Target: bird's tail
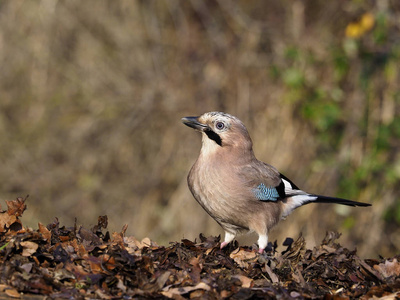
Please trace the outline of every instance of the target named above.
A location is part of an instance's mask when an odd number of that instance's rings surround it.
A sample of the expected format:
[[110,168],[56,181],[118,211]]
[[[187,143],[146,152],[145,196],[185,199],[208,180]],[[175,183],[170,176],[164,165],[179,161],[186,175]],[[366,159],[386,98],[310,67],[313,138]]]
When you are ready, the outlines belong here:
[[312,196],[317,197],[316,199],[303,204],[305,204],[314,202],[317,203],[333,203],[350,206],[356,207],[355,206],[365,207],[370,206],[372,205],[368,203],[359,202],[351,200],[344,199],[340,198],[323,196],[317,195],[309,195]]
[[283,212],[282,216],[285,217],[291,213],[295,209],[300,206],[311,203],[332,203],[350,206],[357,206],[364,207],[371,206],[371,204],[360,202],[339,198],[334,197],[330,197],[318,195],[308,194],[300,190],[296,192],[300,193],[289,197],[283,207]]

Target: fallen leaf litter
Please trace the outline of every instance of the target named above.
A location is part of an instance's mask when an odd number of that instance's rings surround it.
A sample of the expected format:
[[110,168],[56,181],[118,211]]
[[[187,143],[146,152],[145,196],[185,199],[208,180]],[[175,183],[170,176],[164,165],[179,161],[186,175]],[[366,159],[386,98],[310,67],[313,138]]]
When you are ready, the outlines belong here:
[[384,297],[388,299],[400,298],[400,255],[389,259],[362,259],[353,252],[336,243],[341,234],[329,231],[321,244],[313,249],[307,249],[302,235],[295,241],[287,238],[281,251],[272,250],[263,255],[250,247],[239,247],[236,242],[224,249],[219,249],[220,237],[206,237],[202,235],[194,241],[184,239],[180,242],[171,243],[169,247],[159,246],[148,238],[139,240],[132,236],[125,236],[127,225],[118,233],[107,232],[107,216],[98,217],[98,224],[89,230],[75,223],[72,227],[60,226],[58,219],[46,226],[39,223],[37,230],[24,227],[19,219],[26,207],[24,198],[6,202],[9,209],[0,212],[0,294],[19,299],[24,294],[44,295],[50,298],[100,298],[104,299],[163,298],[183,299],[188,298],[225,298],[229,297],[241,299],[258,298],[318,298],[335,299]]

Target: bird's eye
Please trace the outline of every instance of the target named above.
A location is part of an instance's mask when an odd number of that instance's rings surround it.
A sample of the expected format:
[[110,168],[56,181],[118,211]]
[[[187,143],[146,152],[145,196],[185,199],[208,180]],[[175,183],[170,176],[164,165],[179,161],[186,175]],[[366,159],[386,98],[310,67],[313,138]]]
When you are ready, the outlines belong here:
[[221,130],[223,130],[225,128],[225,124],[222,122],[217,122],[215,126],[216,126],[216,129]]

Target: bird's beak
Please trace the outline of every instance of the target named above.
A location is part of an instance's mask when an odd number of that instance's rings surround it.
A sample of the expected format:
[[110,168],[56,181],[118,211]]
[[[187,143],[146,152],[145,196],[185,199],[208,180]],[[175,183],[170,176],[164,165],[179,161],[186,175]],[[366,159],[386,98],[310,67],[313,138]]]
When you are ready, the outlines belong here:
[[187,126],[203,132],[204,131],[209,127],[207,125],[202,123],[199,121],[199,117],[185,117],[180,120]]

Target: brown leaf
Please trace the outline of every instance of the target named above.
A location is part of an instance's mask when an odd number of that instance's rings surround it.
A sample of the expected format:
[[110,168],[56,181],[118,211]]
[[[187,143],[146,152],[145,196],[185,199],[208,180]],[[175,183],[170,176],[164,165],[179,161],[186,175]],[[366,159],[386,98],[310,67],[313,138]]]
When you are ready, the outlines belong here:
[[65,269],[73,274],[78,280],[84,279],[88,278],[86,277],[91,273],[86,272],[81,265],[75,265],[71,263],[67,263],[65,266]]
[[327,231],[325,236],[322,242],[322,246],[323,245],[333,246],[335,244],[336,240],[340,238],[341,234],[341,233],[331,231]]
[[7,207],[8,205],[8,209],[7,213],[14,216],[19,217],[21,216],[26,208],[25,201],[26,199],[20,197],[15,200],[10,200],[12,201],[6,200]]
[[301,286],[305,287],[306,285],[305,279],[304,279],[303,275],[302,275],[300,270],[297,268],[292,272],[292,276],[295,281],[300,284],[301,284]]
[[38,244],[30,241],[24,241],[19,244],[23,247],[22,256],[29,257],[27,256],[31,256],[34,252],[35,253],[38,248]]
[[101,229],[102,228],[106,229],[108,225],[108,218],[105,214],[105,216],[99,216],[98,219],[98,225]]
[[220,294],[220,297],[223,298],[227,298],[231,296],[232,295],[232,291],[222,290]]
[[99,232],[101,232],[101,228],[106,229],[108,225],[108,219],[107,215],[103,216],[99,216],[98,219],[98,224],[94,226],[92,230],[94,233]]
[[200,274],[203,267],[202,262],[201,264],[200,256],[198,257],[192,257],[189,261],[189,262],[192,266],[192,272],[190,272],[190,276],[193,282],[194,283],[195,283],[199,282],[201,278]]
[[200,289],[208,291],[211,289],[210,286],[203,282],[199,282],[196,286],[190,286],[174,288],[165,288],[164,291],[160,292],[163,293],[161,294],[169,298],[174,298],[175,295],[182,295],[190,292],[196,290]]
[[74,240],[68,242],[68,245],[72,246],[75,252],[81,257],[88,253],[83,244],[79,243],[78,242],[76,239],[72,239]]
[[118,244],[119,245],[123,247],[123,235],[120,233],[114,232],[112,235],[112,243]]
[[67,270],[63,268],[62,268],[54,271],[54,279],[58,280],[73,279],[75,278],[73,274]]
[[65,242],[70,240],[70,237],[68,236],[59,236],[59,238],[61,242]]
[[33,280],[29,280],[27,283],[27,284],[31,290],[34,290],[41,294],[50,294],[53,290],[52,286],[47,283],[44,279],[44,277]]
[[201,299],[205,297],[203,297],[205,293],[205,291],[203,290],[196,290],[190,293],[190,299]]
[[[80,227],[77,235],[82,238],[83,242],[84,242],[85,246],[91,246],[93,247],[98,245],[102,243],[101,239],[95,234],[93,232],[82,227]],[[68,236],[66,240],[69,240]]]
[[248,268],[249,266],[249,262],[254,262],[257,258],[257,254],[254,252],[250,251],[246,251],[242,249],[238,248],[230,254],[230,258],[231,258],[242,268]]
[[7,232],[11,225],[18,222],[19,223],[20,223],[16,216],[14,215],[10,215],[6,213],[0,213],[0,233],[5,232]]
[[271,269],[266,263],[263,268],[263,272],[266,272],[270,278],[272,282],[273,283],[277,283],[279,282],[279,278],[278,277]]
[[294,262],[296,262],[300,260],[302,254],[302,250],[304,249],[306,242],[305,244],[305,240],[301,233],[300,234],[298,238],[295,242],[291,244],[289,248],[282,256],[283,258],[288,259]]
[[5,292],[7,295],[8,296],[14,298],[21,298],[21,294],[15,289],[6,289]]
[[43,225],[43,224],[39,222],[38,224],[39,230],[38,228],[38,232],[42,234],[43,239],[48,242],[52,241],[51,240],[51,231],[47,229],[48,228]]
[[336,252],[336,249],[332,247],[326,245],[322,245],[322,249],[323,249],[329,254]]
[[127,250],[129,254],[141,255],[141,251],[139,249],[140,241],[138,241],[135,237],[131,236],[127,237],[125,237],[124,236],[123,241],[126,245],[126,250]]
[[147,237],[146,237],[142,239],[141,242],[141,246],[142,248],[139,247],[139,249],[141,249],[145,247],[151,247],[152,243],[150,239]]
[[89,264],[90,266],[91,272],[95,274],[103,273],[102,264],[101,258],[87,255],[85,255],[84,258]]
[[361,266],[363,268],[362,271],[366,272],[367,275],[370,274],[372,275],[381,281],[385,281],[384,280],[380,273],[379,273],[373,269],[364,261],[360,259],[358,262]]
[[171,272],[167,271],[161,274],[161,275],[157,277],[156,284],[160,290],[161,289],[162,289],[167,281],[169,277],[171,274]]
[[122,235],[120,236],[124,236],[128,227],[128,224],[124,224],[120,234]]
[[379,299],[382,300],[396,300],[400,298],[400,292],[396,292],[394,293],[380,297]]
[[[126,247],[131,249],[127,251],[135,252],[135,250],[139,249],[141,250],[146,247],[151,247],[152,245],[152,244],[151,240],[147,237],[143,239],[140,241],[134,237],[132,236],[130,237],[124,237],[123,240],[127,245],[128,246]],[[113,237],[113,238],[119,240],[118,234],[115,233],[114,232]],[[114,235],[114,234],[115,234],[115,238]]]
[[23,211],[26,209],[26,205],[24,203],[26,199],[20,198],[15,199],[17,200],[6,200],[6,203],[8,207],[8,209],[9,210],[0,212],[0,233],[2,233],[6,232],[10,230],[14,232],[20,231],[23,227],[21,221],[17,218],[22,215]]
[[373,268],[379,272],[383,277],[387,278],[393,276],[399,276],[400,274],[400,263],[396,260],[398,259],[394,258],[393,261],[386,260],[384,263],[380,263],[379,265],[374,265]]
[[33,267],[33,263],[27,263],[23,264],[19,267],[22,269],[27,273],[30,273]]
[[2,292],[11,287],[7,286],[9,285],[4,284],[0,284],[0,292]]
[[252,287],[253,281],[252,279],[243,275],[234,275],[233,278],[236,278],[240,280],[243,288],[248,288]]
[[103,265],[106,269],[111,271],[112,270],[116,268],[116,263],[115,258],[109,255],[110,254],[105,254],[101,256],[100,256]]
[[116,276],[117,280],[118,278],[117,288],[119,289],[124,293],[126,292],[127,288],[123,282],[123,280],[121,280],[120,276]]
[[101,299],[112,299],[112,297],[106,294],[100,289],[96,289],[95,292],[100,298]]

